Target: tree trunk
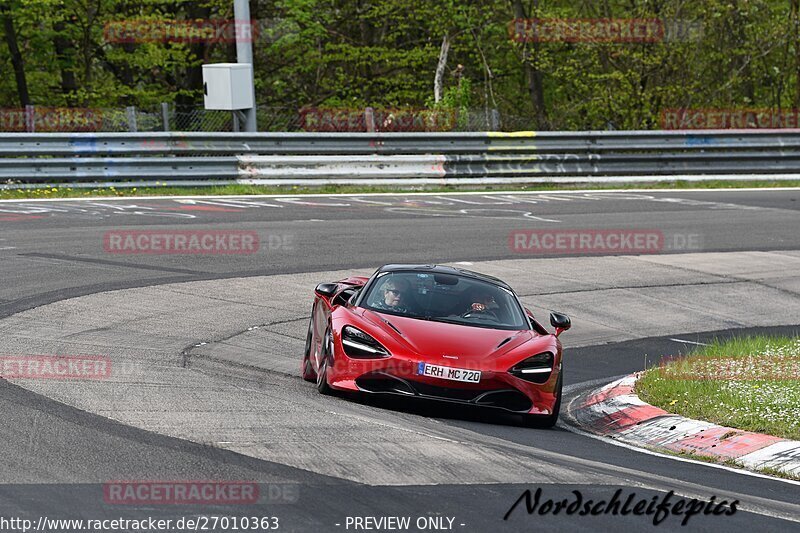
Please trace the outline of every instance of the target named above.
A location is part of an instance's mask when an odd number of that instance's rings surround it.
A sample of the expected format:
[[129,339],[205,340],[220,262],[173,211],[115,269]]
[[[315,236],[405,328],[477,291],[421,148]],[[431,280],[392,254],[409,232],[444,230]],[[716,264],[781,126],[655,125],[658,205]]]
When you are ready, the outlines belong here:
[[[742,82],[742,91],[751,103],[751,105],[763,105],[763,102],[755,102],[755,84],[753,79],[751,58],[737,54],[734,57],[735,70],[737,74],[741,74]],[[736,41],[731,46],[741,45],[747,42],[747,35],[745,31],[746,18],[742,13],[743,9],[740,6],[738,0],[734,0],[733,5],[735,10],[733,18],[731,22],[731,34]]]
[[435,103],[439,103],[442,96],[442,86],[443,76],[445,71],[450,44],[449,38],[446,33],[443,38],[434,79],[434,99]]
[[[198,107],[202,108],[202,102],[199,98],[202,94],[201,90],[203,86],[202,75],[202,64],[193,64],[186,67],[185,75],[179,78],[178,83],[181,92],[175,97],[176,111],[176,120],[181,128],[189,124],[194,112]],[[211,15],[210,9],[194,3],[188,3],[185,16],[186,20],[209,19]],[[189,44],[192,59],[202,59],[201,63],[206,62],[207,45],[203,40]]]
[[[538,54],[539,47],[538,43],[524,43],[522,60],[525,77],[528,90],[534,110],[536,127],[539,130],[549,129],[544,97],[542,73],[538,69],[531,60],[531,58],[535,59]],[[515,18],[520,19],[528,19],[521,0],[511,0]],[[534,0],[534,10],[538,5],[538,0]],[[531,45],[532,51],[527,47]]]
[[447,54],[450,50],[450,39],[446,33],[442,39],[442,47],[439,51],[439,61],[436,65],[436,74],[433,78],[433,101],[438,104],[442,97],[442,79],[444,76],[444,70],[447,65]]
[[792,41],[795,53],[795,92],[793,106],[794,109],[800,109],[800,0],[791,0],[791,9]]
[[76,97],[77,85],[74,67],[75,50],[74,43],[63,34],[67,27],[62,19],[54,23],[54,29],[56,33],[53,39],[53,43],[55,50],[57,59],[61,74],[61,89],[68,106],[72,107],[76,105]]
[[24,62],[18,46],[17,39],[9,7],[6,3],[0,10],[0,18],[2,18],[6,42],[10,53],[13,68],[15,75],[20,103],[23,107],[32,103],[30,99],[24,67]]

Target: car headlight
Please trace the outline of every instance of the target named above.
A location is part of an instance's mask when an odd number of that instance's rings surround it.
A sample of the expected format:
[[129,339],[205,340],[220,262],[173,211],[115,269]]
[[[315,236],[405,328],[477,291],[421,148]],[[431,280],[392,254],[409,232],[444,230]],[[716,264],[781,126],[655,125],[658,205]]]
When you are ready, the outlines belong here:
[[512,367],[509,371],[514,376],[524,380],[536,383],[543,383],[547,381],[553,369],[554,355],[550,352],[543,352],[526,359]]
[[365,359],[385,358],[391,355],[388,350],[372,337],[366,333],[352,326],[345,326],[342,330],[342,344],[346,355],[352,358]]

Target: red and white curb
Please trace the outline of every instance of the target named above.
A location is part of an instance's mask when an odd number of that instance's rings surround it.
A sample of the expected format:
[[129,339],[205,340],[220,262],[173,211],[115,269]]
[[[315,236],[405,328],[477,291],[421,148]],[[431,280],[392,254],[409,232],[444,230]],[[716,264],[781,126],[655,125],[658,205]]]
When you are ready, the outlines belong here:
[[800,442],[721,426],[712,423],[694,420],[672,414],[644,402],[634,393],[634,385],[639,375],[633,374],[609,384],[589,394],[574,412],[574,417],[584,430],[632,445],[663,451],[680,452],[689,452],[722,460],[733,460],[747,469],[756,470],[767,468],[800,477]]

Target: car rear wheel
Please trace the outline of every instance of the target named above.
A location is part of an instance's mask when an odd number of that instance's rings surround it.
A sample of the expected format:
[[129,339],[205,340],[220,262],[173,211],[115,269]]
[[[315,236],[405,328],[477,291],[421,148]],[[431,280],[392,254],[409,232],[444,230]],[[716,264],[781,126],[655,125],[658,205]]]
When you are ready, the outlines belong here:
[[318,371],[317,372],[317,386],[319,393],[327,395],[332,394],[333,390],[328,383],[327,376],[327,371],[329,362],[331,359],[333,342],[331,330],[329,328],[325,334],[322,349],[322,356]]
[[541,415],[523,415],[523,421],[526,426],[532,428],[546,429],[554,427],[556,425],[559,415],[561,403],[563,386],[563,374],[559,372],[559,375],[556,386],[557,399],[555,405],[554,405],[552,414],[543,416]]

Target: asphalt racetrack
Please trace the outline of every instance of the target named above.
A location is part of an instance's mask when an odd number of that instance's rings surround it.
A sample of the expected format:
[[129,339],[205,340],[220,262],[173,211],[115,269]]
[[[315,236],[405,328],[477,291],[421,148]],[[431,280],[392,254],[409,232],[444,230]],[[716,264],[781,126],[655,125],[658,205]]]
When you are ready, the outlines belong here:
[[[712,338],[747,332],[798,334],[800,311],[800,189],[777,190],[581,192],[63,200],[0,202],[0,356],[95,354],[111,362],[108,378],[82,381],[8,378],[0,381],[0,444],[3,456],[0,517],[26,519],[40,527],[39,519],[199,519],[224,516],[276,518],[281,531],[502,531],[565,530],[800,531],[800,483],[625,447],[586,435],[570,423],[570,398]],[[540,319],[551,309],[570,314],[574,327],[561,336],[565,349],[565,394],[562,420],[554,430],[525,429],[513,416],[432,404],[321,396],[298,375],[314,284],[354,274],[366,275],[385,263],[448,263],[495,275],[509,282]],[[169,483],[181,480],[220,480],[256,483],[257,501],[209,504],[120,503],[109,497],[109,486],[140,480]],[[225,231],[257,236],[258,247],[242,253],[166,253],[115,247],[113,236],[157,232]],[[713,502],[699,514],[553,512],[546,500],[586,503],[617,498],[660,503],[672,491],[671,500]],[[623,254],[611,249],[532,245],[530,235],[607,231],[657,235],[656,247]],[[736,513],[713,513],[738,500]],[[523,497],[528,489],[534,506],[530,515]],[[141,532],[129,522],[114,530]],[[40,530],[89,530],[73,526]]]

